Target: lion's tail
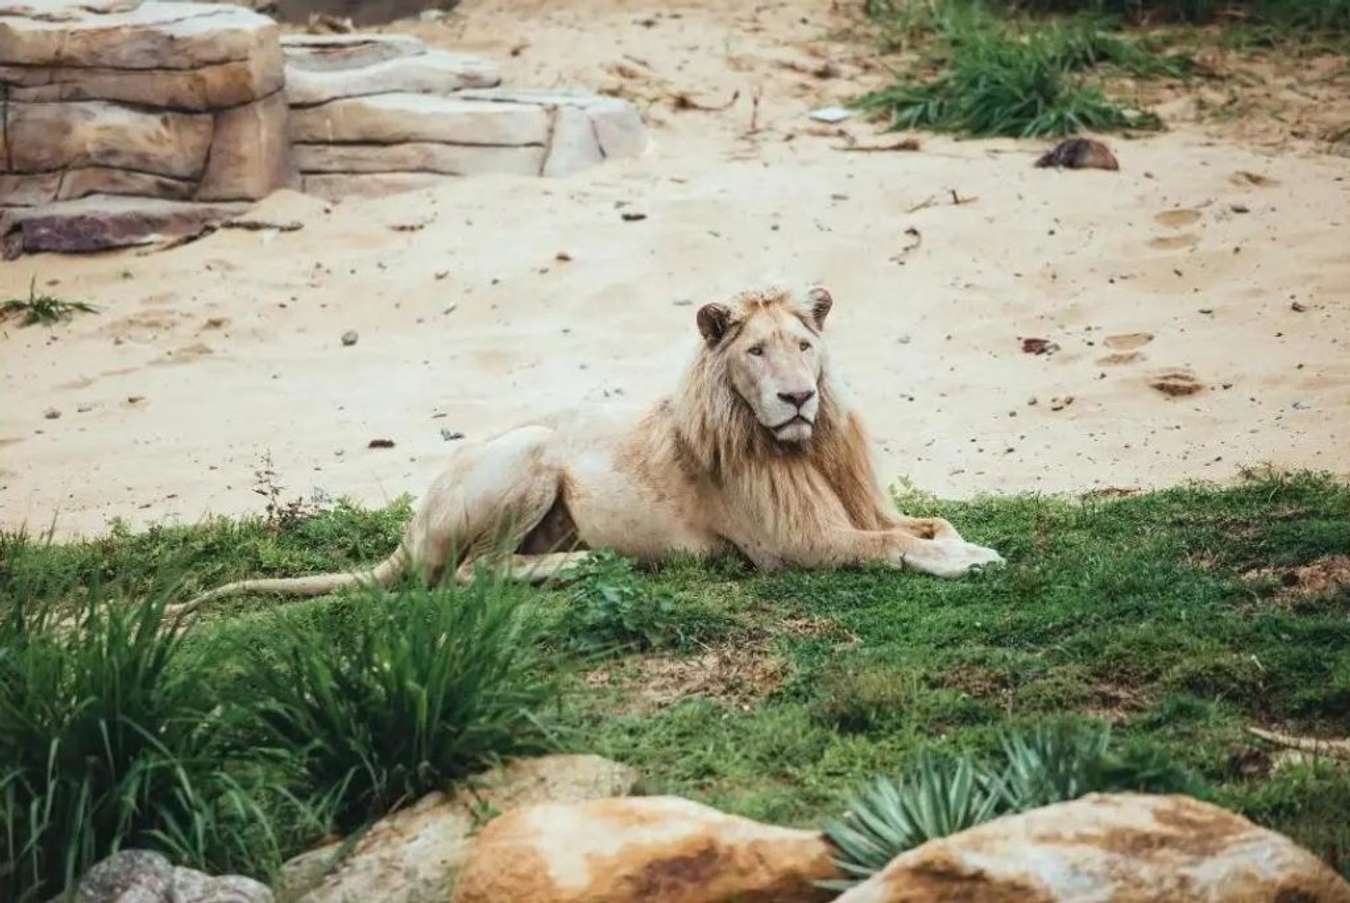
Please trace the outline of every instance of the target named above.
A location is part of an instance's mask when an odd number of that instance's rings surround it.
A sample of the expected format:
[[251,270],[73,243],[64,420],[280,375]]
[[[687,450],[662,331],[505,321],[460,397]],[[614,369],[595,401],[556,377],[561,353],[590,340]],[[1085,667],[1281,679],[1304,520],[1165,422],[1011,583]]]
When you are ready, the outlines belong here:
[[386,587],[403,573],[405,561],[403,550],[399,549],[378,565],[368,570],[348,573],[333,573],[294,578],[256,579],[233,582],[208,591],[181,605],[173,607],[172,613],[188,614],[207,602],[244,593],[264,593],[298,597],[307,597],[327,594],[343,588],[355,586]]

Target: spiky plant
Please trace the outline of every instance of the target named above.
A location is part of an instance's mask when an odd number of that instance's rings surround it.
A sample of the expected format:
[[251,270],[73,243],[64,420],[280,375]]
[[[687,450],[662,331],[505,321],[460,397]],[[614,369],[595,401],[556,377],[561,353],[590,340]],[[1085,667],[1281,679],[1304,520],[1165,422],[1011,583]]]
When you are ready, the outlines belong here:
[[839,851],[834,863],[846,877],[821,884],[829,889],[844,890],[880,871],[896,856],[923,843],[962,831],[1001,815],[1074,799],[1088,793],[1127,790],[1174,792],[1194,789],[1192,776],[1156,749],[1134,746],[1112,752],[1109,730],[1105,726],[1071,721],[1051,721],[1026,731],[1004,733],[1001,738],[1001,759],[994,768],[986,768],[969,756],[944,761],[925,753],[908,773],[896,782],[884,777],[877,779],[851,801],[843,817],[827,824],[825,834]]
[[1006,732],[1000,740],[1006,764],[999,783],[1004,806],[1008,811],[1022,811],[1076,798],[1099,787],[1095,786],[1110,743],[1110,731],[1105,727],[1099,728],[1072,722],[1053,722],[1039,725],[1027,732]]
[[987,821],[997,813],[1001,797],[996,780],[967,757],[947,761],[925,753],[912,771],[898,782],[879,777],[852,802],[844,816],[826,825],[825,834],[840,852],[835,864],[848,878],[821,883],[827,888],[842,891],[882,869],[899,853],[936,838],[944,837]]

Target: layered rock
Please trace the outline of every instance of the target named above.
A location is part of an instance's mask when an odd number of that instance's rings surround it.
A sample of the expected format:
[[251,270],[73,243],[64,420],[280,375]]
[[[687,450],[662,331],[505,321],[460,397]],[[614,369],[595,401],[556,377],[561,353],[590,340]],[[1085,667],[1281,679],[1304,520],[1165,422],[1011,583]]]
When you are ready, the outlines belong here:
[[428,49],[417,39],[403,35],[354,34],[350,35],[293,35],[283,38],[288,99],[292,106],[305,107],[338,99],[393,92],[444,94],[467,88],[486,88],[498,85],[502,79],[496,66],[483,58]]
[[75,200],[91,195],[121,195],[180,201],[245,201],[258,199],[296,179],[290,161],[283,62],[277,25],[268,18],[238,7],[201,3],[92,0],[78,5],[27,0],[0,9],[0,207],[23,207]]
[[624,101],[585,93],[510,91],[494,88],[499,79],[495,66],[479,58],[432,51],[407,36],[343,35],[284,39],[291,118],[290,136],[305,192],[331,198],[353,195],[378,195],[435,184],[439,177],[499,173],[521,175],[567,175],[612,157],[638,155],[646,146],[645,132],[637,111]]
[[820,888],[816,882],[837,877],[829,846],[820,834],[765,825],[676,797],[608,799],[578,804],[548,804],[517,809],[494,820],[481,832],[455,888],[454,903],[496,903],[507,900],[528,900],[532,903],[634,903],[659,900],[665,903],[731,903],[736,900],[787,903],[829,900],[833,894]]
[[967,900],[1061,903],[1113,900],[1149,903],[1244,901],[1298,901],[1302,903],[1350,903],[1350,886],[1316,857],[1283,836],[1257,827],[1238,815],[1184,796],[1097,795],[999,819],[941,840],[932,841],[897,857],[879,874],[841,896],[837,903],[942,903]]
[[560,755],[517,761],[470,780],[466,788],[453,796],[436,793],[382,820],[361,836],[355,847],[340,858],[344,846],[340,842],[308,852],[286,864],[278,891],[279,903],[342,903],[379,900],[383,903],[447,903],[456,874],[469,854],[474,832],[486,813],[547,801],[572,802],[625,795],[632,790],[637,776],[632,769],[594,755]]
[[[382,195],[435,185],[446,177],[481,174],[566,175],[613,157],[639,154],[647,142],[638,112],[623,101],[581,93],[502,91],[496,66],[480,58],[429,49],[414,37],[377,35],[280,36],[275,22],[242,6],[167,0],[0,0],[0,239],[7,254],[33,250],[94,250],[178,234],[211,221],[225,203],[256,201],[280,187],[298,187],[329,200],[354,195]],[[146,199],[136,206],[115,201],[120,197]]]

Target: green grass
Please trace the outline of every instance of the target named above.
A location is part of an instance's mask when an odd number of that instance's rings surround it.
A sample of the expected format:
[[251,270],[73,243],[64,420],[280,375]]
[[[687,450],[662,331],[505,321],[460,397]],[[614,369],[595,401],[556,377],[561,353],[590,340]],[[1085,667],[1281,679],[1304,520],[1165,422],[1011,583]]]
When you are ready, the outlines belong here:
[[[865,95],[857,101],[859,108],[887,116],[893,129],[922,128],[970,135],[1023,137],[1070,134],[1086,130],[1155,129],[1162,126],[1157,117],[1106,96],[1101,75],[1187,77],[1193,64],[1180,55],[1163,55],[1142,40],[1116,32],[1108,20],[1083,17],[1025,27],[971,0],[945,0],[928,4],[906,4],[883,15],[882,46],[888,49],[921,48],[919,68],[898,75],[893,85]],[[936,75],[923,74],[936,67]]]
[[26,326],[40,324],[49,326],[72,318],[75,313],[93,313],[98,311],[94,305],[81,301],[70,301],[61,299],[46,293],[39,294],[35,291],[35,278],[30,284],[29,296],[24,299],[10,299],[0,303],[0,319],[13,315],[22,315],[21,325]]
[[[452,687],[455,676],[476,673],[463,645],[449,656],[462,664],[433,679],[429,666],[445,653],[436,625],[493,623],[527,659],[501,665],[519,676],[519,707],[484,697],[485,731],[532,728],[524,743],[499,749],[551,747],[609,755],[638,769],[646,792],[678,794],[768,822],[818,827],[842,815],[849,801],[880,775],[901,779],[930,756],[992,767],[1006,758],[1005,735],[1056,720],[1091,728],[1107,721],[1124,772],[1181,780],[1195,793],[1287,834],[1350,873],[1350,771],[1325,762],[1291,767],[1238,767],[1263,747],[1244,731],[1254,724],[1323,737],[1350,735],[1350,588],[1301,596],[1253,570],[1299,566],[1350,552],[1350,488],[1325,477],[1303,474],[1254,478],[1225,489],[1197,485],[1121,498],[1006,497],[947,503],[907,489],[899,498],[910,514],[947,516],[967,537],[1003,551],[1007,567],[955,582],[877,568],[754,574],[732,560],[684,561],[648,573],[610,556],[567,587],[506,593],[519,621],[462,613],[474,591],[400,588],[387,595],[354,594],[285,603],[258,596],[222,602],[172,648],[133,720],[175,724],[209,700],[228,703],[212,716],[220,730],[151,732],[187,776],[153,776],[164,752],[153,743],[118,758],[148,765],[109,768],[99,787],[141,780],[174,820],[137,813],[129,832],[178,857],[262,875],[341,819],[350,823],[491,760],[495,740],[444,763],[425,781],[412,762],[437,760],[408,746],[437,734],[436,719],[414,714],[424,686]],[[0,538],[0,611],[36,599],[56,600],[73,612],[86,591],[119,576],[115,598],[176,597],[241,575],[292,574],[371,563],[391,552],[409,509],[401,504],[376,512],[344,505],[280,525],[261,518],[133,533],[122,528],[88,543],[53,544],[13,535]],[[110,717],[97,707],[75,727],[58,717],[66,705],[40,717],[0,718],[0,750],[27,775],[26,799],[45,799],[46,745],[56,738],[83,756]],[[99,698],[89,635],[56,633],[26,669],[82,662],[84,695]],[[42,699],[74,699],[75,690],[14,695],[21,686],[46,687],[7,652],[0,684],[10,711],[42,713]],[[92,848],[44,834],[41,872],[58,880],[72,854],[80,863],[112,842],[101,827]],[[727,669],[721,680],[651,688],[655,666]],[[412,689],[384,682],[378,664],[387,660],[424,674]],[[60,805],[79,798],[83,767],[62,759]],[[384,745],[392,718],[417,726],[395,750]],[[258,720],[255,700],[271,700],[286,715],[272,725]],[[331,678],[342,698],[312,703]],[[354,762],[381,761],[370,779]],[[556,696],[540,669],[562,684]],[[402,699],[383,712],[374,700]]]

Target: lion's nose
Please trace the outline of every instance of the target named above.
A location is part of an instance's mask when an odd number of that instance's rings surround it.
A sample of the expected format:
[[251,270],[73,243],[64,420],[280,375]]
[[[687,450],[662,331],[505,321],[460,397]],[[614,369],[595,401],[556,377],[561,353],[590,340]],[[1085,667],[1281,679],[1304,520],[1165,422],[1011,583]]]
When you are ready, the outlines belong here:
[[816,394],[814,390],[797,392],[779,392],[778,397],[784,401],[789,402],[799,409],[805,405]]

